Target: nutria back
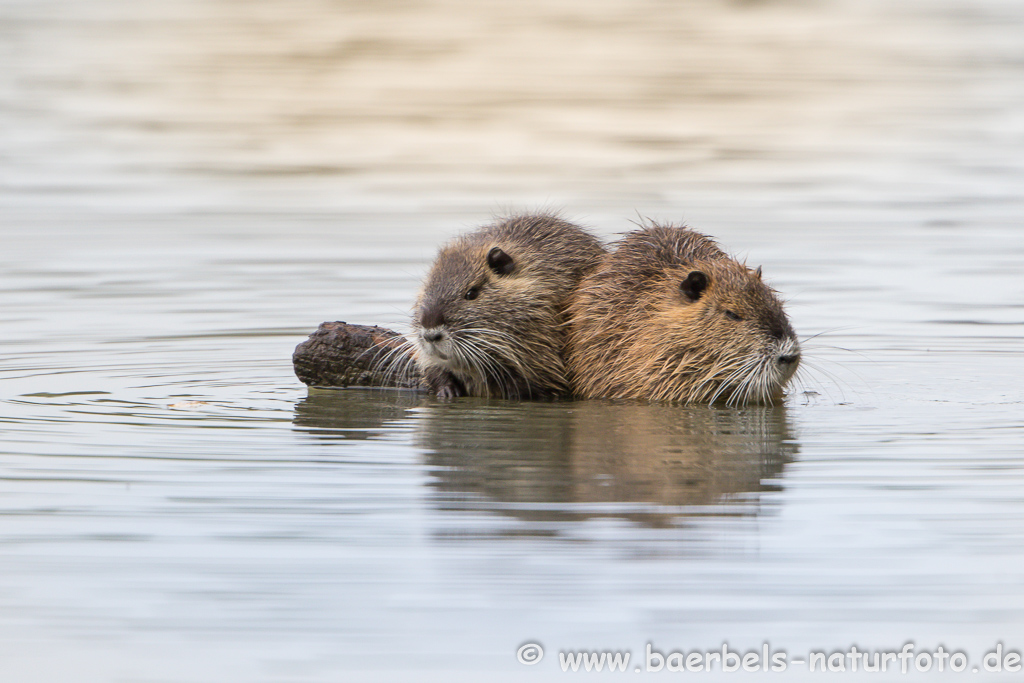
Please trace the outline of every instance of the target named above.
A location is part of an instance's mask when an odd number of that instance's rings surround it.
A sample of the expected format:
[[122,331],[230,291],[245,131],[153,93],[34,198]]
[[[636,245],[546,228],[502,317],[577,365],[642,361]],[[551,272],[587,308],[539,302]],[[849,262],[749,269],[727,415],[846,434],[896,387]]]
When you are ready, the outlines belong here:
[[585,274],[594,268],[605,251],[598,240],[580,227],[551,214],[529,214],[506,218],[459,237],[442,247],[427,276],[417,300],[412,323],[413,354],[431,390],[443,397],[464,395],[524,398],[561,395],[569,391],[563,356],[565,337],[565,310],[567,299]]
[[752,270],[725,254],[711,238],[682,227],[651,225],[627,234],[593,272],[582,280],[569,305],[570,329],[566,355],[574,391],[581,397],[629,398],[688,402],[770,403],[781,399],[782,389],[798,367],[800,350],[798,342],[777,294],[762,281],[760,269]]

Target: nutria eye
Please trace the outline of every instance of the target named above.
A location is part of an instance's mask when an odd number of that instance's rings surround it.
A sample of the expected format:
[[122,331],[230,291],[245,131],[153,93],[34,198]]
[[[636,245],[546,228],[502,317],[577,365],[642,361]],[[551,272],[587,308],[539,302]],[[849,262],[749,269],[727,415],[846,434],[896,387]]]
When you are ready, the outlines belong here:
[[467,300],[472,300],[476,299],[479,295],[479,289],[478,287],[471,288],[465,293],[464,298]]
[[743,319],[738,315],[734,312],[730,310],[725,310],[725,314],[730,320],[737,321],[742,321]]
[[515,265],[511,256],[498,247],[494,247],[490,251],[487,256],[488,267],[498,275],[506,275],[512,272]]
[[693,271],[680,283],[680,289],[686,298],[692,302],[698,300],[708,285],[708,278],[705,273],[698,271]]

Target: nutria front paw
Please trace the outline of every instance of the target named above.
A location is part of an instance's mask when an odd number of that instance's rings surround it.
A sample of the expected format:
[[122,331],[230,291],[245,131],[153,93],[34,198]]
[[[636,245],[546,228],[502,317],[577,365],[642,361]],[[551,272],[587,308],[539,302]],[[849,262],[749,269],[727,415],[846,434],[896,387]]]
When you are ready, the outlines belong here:
[[428,373],[428,382],[429,386],[435,393],[438,399],[446,401],[468,395],[461,382],[453,375],[446,371]]
[[454,383],[450,383],[442,386],[437,390],[437,398],[444,401],[448,401],[465,395],[459,386]]

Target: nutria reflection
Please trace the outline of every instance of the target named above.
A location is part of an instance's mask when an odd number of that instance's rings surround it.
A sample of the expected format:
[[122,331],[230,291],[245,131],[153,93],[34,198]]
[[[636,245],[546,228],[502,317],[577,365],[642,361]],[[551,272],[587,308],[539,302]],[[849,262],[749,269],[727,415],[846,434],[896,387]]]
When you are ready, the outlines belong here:
[[[589,401],[567,402],[520,402],[467,398],[447,403],[413,392],[370,390],[313,391],[297,405],[293,426],[319,439],[371,439],[397,430],[411,431],[431,477],[432,504],[443,510],[490,510],[528,521],[544,522],[614,516],[659,527],[689,514],[743,514],[757,509],[746,504],[774,486],[764,481],[776,477],[797,452],[783,406],[735,408]],[[722,507],[733,502],[740,507]]]
[[523,519],[548,520],[618,516],[660,525],[679,515],[710,511],[696,508],[746,500],[752,494],[773,488],[763,480],[775,477],[796,452],[783,407],[731,408],[587,401],[568,403],[531,403],[467,406],[463,401],[451,406],[431,405],[423,410],[417,436],[436,478],[433,482],[441,508],[495,507]]

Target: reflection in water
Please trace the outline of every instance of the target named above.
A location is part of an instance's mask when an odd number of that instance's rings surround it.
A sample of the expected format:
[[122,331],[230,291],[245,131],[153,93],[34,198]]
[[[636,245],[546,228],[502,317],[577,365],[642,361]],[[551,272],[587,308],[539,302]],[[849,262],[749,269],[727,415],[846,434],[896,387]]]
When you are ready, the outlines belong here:
[[307,397],[296,404],[293,423],[297,428],[328,440],[363,440],[382,436],[386,433],[394,430],[395,424],[406,417],[410,408],[419,404],[424,397],[414,391],[374,389],[309,389]]
[[[702,406],[640,405],[613,408],[600,404],[590,404],[578,413],[574,425],[573,468],[578,500],[643,500],[669,506],[704,506],[742,497],[745,492],[757,492],[766,488],[762,480],[775,477],[796,452],[797,447],[790,437],[784,409],[759,407],[737,410]],[[607,485],[599,480],[606,475],[613,478]]]
[[721,408],[595,401],[577,402],[508,402],[471,398],[447,404],[408,392],[375,391],[313,391],[297,406],[294,425],[322,437],[365,438],[382,434],[400,420],[412,419],[417,444],[423,449],[441,510],[492,510],[539,522],[615,516],[653,525],[665,525],[682,514],[750,514],[757,493],[774,487],[765,481],[776,477],[797,452],[783,407]]
[[[479,501],[528,520],[549,521],[613,515],[657,525],[668,523],[677,515],[708,514],[704,507],[744,499],[743,494],[765,490],[762,480],[776,476],[795,453],[782,408],[728,409],[588,401],[574,403],[434,406],[428,410],[419,432],[430,464],[438,476],[436,485],[445,508],[479,507]],[[736,508],[718,508],[715,513],[736,513]]]

